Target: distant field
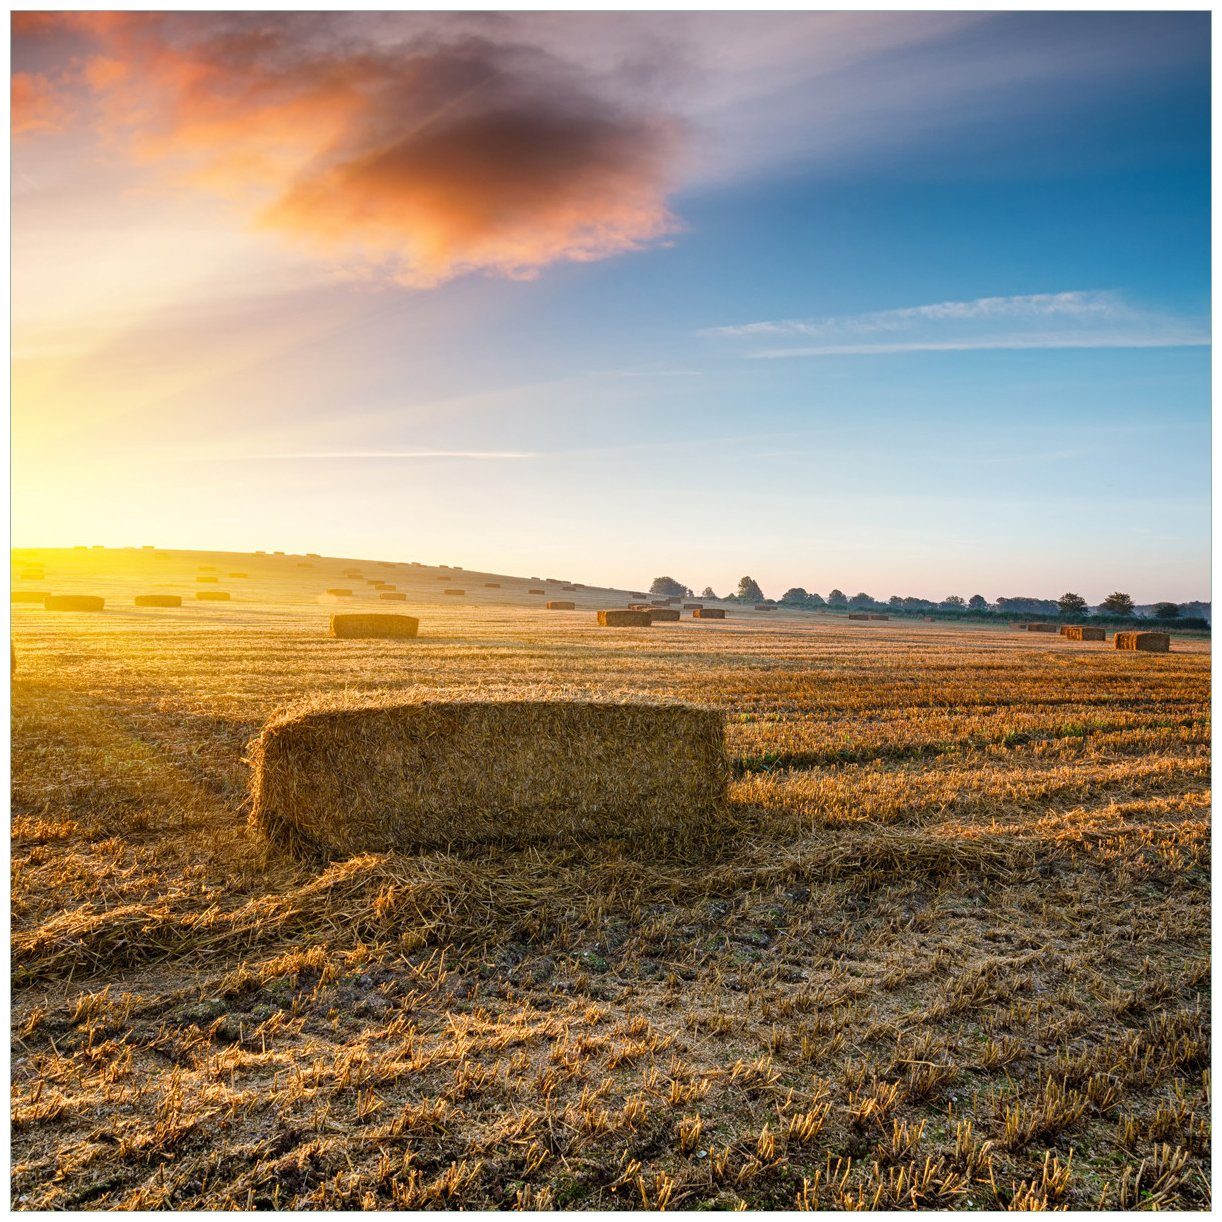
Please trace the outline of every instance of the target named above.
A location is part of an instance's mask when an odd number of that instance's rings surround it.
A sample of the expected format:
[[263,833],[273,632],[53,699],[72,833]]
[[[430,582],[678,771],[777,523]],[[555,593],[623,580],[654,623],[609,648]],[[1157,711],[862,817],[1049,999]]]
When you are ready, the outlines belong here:
[[[295,556],[94,550],[13,554],[14,589],[105,596],[101,614],[11,607],[18,670],[13,683],[13,1205],[23,1208],[811,1207],[1205,1207],[1209,1201],[1209,642],[1177,637],[1168,656],[1003,629],[731,609],[729,619],[600,629],[593,610],[626,604],[626,591],[576,589],[574,612],[542,609],[564,582]],[[724,709],[735,778],[723,844],[705,859],[645,858],[620,845],[370,856],[315,870],[289,862],[248,829],[246,745],[274,709],[304,694],[347,691],[674,697]],[[416,641],[328,640],[326,588],[354,588],[353,607],[419,615]],[[345,569],[394,583],[407,600],[385,603]],[[135,594],[182,593],[182,608],[134,607]],[[231,592],[231,602],[196,601],[196,589]]]

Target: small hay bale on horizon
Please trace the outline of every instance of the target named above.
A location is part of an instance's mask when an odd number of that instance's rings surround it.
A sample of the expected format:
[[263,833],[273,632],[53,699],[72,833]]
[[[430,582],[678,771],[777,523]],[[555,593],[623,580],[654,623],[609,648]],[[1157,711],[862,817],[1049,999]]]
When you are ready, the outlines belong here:
[[847,616],[848,620],[863,621],[868,621],[870,617],[867,613],[856,613],[850,612]]
[[45,579],[45,570],[38,568],[32,568],[19,571],[19,579],[40,581]]
[[181,607],[183,601],[181,595],[161,594],[146,594],[134,596],[134,605],[140,607]]
[[405,592],[391,591],[384,591],[379,594],[379,600],[390,601],[406,601],[407,596]]
[[692,611],[692,618],[707,619],[726,619],[726,613],[724,609],[702,607]]
[[679,622],[681,618],[681,613],[679,609],[675,608],[649,608],[646,613],[650,616],[651,623],[666,622]]
[[1115,649],[1129,651],[1159,652],[1165,653],[1170,651],[1170,634],[1162,632],[1129,630],[1131,631],[1116,631],[1115,636]]
[[498,589],[501,588],[501,582],[483,582],[484,588]]
[[105,599],[99,596],[83,595],[57,595],[51,594],[44,599],[44,609],[54,611],[85,611],[92,612],[104,610]]
[[546,603],[546,609],[553,610],[575,610],[575,602],[570,600],[551,600]]
[[231,601],[231,595],[229,592],[221,591],[196,591],[195,596],[196,600],[217,601]]
[[419,619],[409,615],[394,613],[353,613],[349,614],[334,614],[330,616],[328,633],[332,638],[353,639],[397,639],[414,638],[418,635]]
[[628,591],[628,597],[638,600],[644,600],[649,597],[648,593],[635,591]]
[[248,572],[229,572],[226,576],[230,579],[244,579],[248,578]]
[[597,621],[600,626],[611,627],[648,627],[652,625],[652,619],[649,611],[644,611],[632,609],[599,609],[597,613]]
[[333,597],[353,597],[353,590],[350,588],[329,588],[324,592]]
[[868,618],[872,621],[889,621],[889,615],[884,613],[870,613]]
[[465,589],[447,589],[443,591],[443,596],[465,596]]
[[528,595],[546,595],[546,589],[536,588],[532,588],[527,590]]
[[707,843],[724,830],[728,769],[721,712],[677,704],[529,700],[364,702],[340,699],[303,704],[272,717],[252,745],[252,824],[296,857],[308,860],[342,858],[370,852],[435,850],[474,844],[527,845],[559,841],[577,844],[619,837],[650,846]]
[[682,610],[690,610],[703,609],[705,603],[701,602],[692,602],[688,603],[682,603]]

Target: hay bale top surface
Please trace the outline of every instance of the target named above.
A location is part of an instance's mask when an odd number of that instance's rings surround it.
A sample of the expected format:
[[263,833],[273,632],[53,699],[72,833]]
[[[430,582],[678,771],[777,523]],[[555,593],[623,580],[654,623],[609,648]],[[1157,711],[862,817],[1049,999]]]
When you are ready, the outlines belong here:
[[393,695],[382,698],[324,699],[300,704],[273,716],[249,750],[253,766],[252,819],[273,841],[304,858],[327,858],[391,850],[411,851],[481,843],[521,844],[625,838],[652,845],[672,840],[705,842],[721,831],[728,772],[721,712],[674,703],[555,701],[512,699],[442,701]]

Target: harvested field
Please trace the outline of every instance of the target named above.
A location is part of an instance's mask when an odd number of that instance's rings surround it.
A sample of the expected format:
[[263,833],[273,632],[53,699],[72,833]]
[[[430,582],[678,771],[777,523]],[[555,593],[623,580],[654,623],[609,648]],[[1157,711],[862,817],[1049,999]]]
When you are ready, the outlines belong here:
[[652,620],[650,611],[646,610],[624,609],[603,609],[598,611],[596,616],[598,624],[605,627],[651,627]]
[[[1209,641],[1178,632],[1168,655],[1079,647],[994,626],[894,619],[865,633],[838,614],[736,615],[710,632],[687,620],[642,635],[601,631],[590,614],[543,617],[518,582],[479,608],[437,599],[431,569],[396,569],[404,588],[430,599],[429,635],[412,642],[329,640],[316,592],[355,558],[320,560],[311,574],[270,556],[65,550],[39,554],[60,590],[105,596],[106,615],[56,615],[15,603],[12,747],[12,1203],[20,1209],[557,1208],[1033,1207],[1207,1209],[1210,1200]],[[712,843],[655,855],[617,839],[375,852],[323,866],[284,854],[248,823],[249,745],[276,711],[305,698],[344,703],[585,700],[694,703],[721,711],[731,772],[727,808]],[[188,590],[199,560],[251,572],[241,602],[160,617],[135,610],[132,598],[164,581]]]
[[328,630],[330,637],[351,639],[372,638],[414,638],[418,635],[419,621],[417,617],[396,613],[353,613],[331,615],[329,621]]

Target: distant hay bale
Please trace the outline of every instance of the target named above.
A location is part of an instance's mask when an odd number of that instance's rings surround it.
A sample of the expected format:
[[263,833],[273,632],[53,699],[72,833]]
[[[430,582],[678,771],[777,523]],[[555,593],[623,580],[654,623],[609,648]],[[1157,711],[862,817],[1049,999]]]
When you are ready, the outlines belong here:
[[334,638],[353,639],[367,639],[372,638],[391,639],[414,638],[418,635],[419,618],[403,614],[373,613],[332,614],[329,623],[329,635]]
[[651,612],[631,609],[599,609],[597,613],[597,621],[600,626],[619,627],[647,627],[652,625]]
[[336,598],[353,596],[353,590],[350,588],[328,588],[325,593]]
[[671,601],[669,598],[651,598],[650,602],[652,606],[657,606],[664,607],[670,605]]
[[889,621],[889,615],[884,613],[871,613],[868,618],[873,621]]
[[1030,632],[1036,632],[1052,634],[1057,634],[1059,630],[1055,623],[1039,622],[1027,624],[1027,630]]
[[379,600],[390,601],[406,601],[407,596],[405,592],[391,591],[384,591],[379,594]]
[[561,588],[562,592],[573,592],[577,589],[576,585],[568,584],[566,585],[562,585]]
[[546,603],[546,609],[553,610],[575,610],[575,602],[568,600],[551,600]]
[[648,611],[654,608],[651,603],[633,602],[629,604],[629,609],[634,610]]
[[1061,630],[1067,639],[1086,641],[1106,641],[1106,631],[1103,627],[1084,626],[1066,626]]
[[497,589],[501,588],[501,582],[483,582],[484,588],[488,588]]
[[465,589],[447,589],[443,591],[443,596],[465,596]]
[[721,713],[682,705],[561,701],[417,701],[409,703],[317,702],[273,717],[252,745],[252,824],[295,856],[312,860],[350,857],[368,852],[433,850],[475,844],[585,843],[619,837],[648,846],[706,843],[723,830],[728,771]]
[[726,618],[726,613],[724,609],[718,608],[701,607],[692,611],[692,618],[711,619],[722,619]]
[[51,597],[50,592],[40,591],[11,591],[11,603],[29,603],[44,604],[47,598]]
[[86,595],[59,595],[49,594],[44,601],[44,609],[52,611],[102,611],[106,602],[103,597]]
[[1117,650],[1156,652],[1170,652],[1170,637],[1168,633],[1152,631],[1116,631],[1115,636],[1115,646]]
[[864,621],[868,621],[870,617],[867,613],[852,613],[852,612],[847,615],[848,620]]
[[546,593],[545,589],[537,588],[532,588],[527,590],[528,595],[545,595]]
[[285,552],[282,550],[274,550],[272,554],[278,556],[284,556]]
[[217,601],[229,601],[231,598],[231,593],[222,591],[196,591],[195,596],[196,600]]
[[140,607],[182,607],[182,596],[166,594],[146,594],[134,596],[134,605]]
[[648,598],[648,594],[644,592],[630,591],[628,596],[633,599],[640,600],[644,600]]
[[217,576],[207,575],[200,575],[195,578],[197,583],[217,583],[219,579]]
[[673,608],[650,608],[647,612],[649,615],[652,623],[665,622],[678,622],[681,618],[681,613],[679,609]]

